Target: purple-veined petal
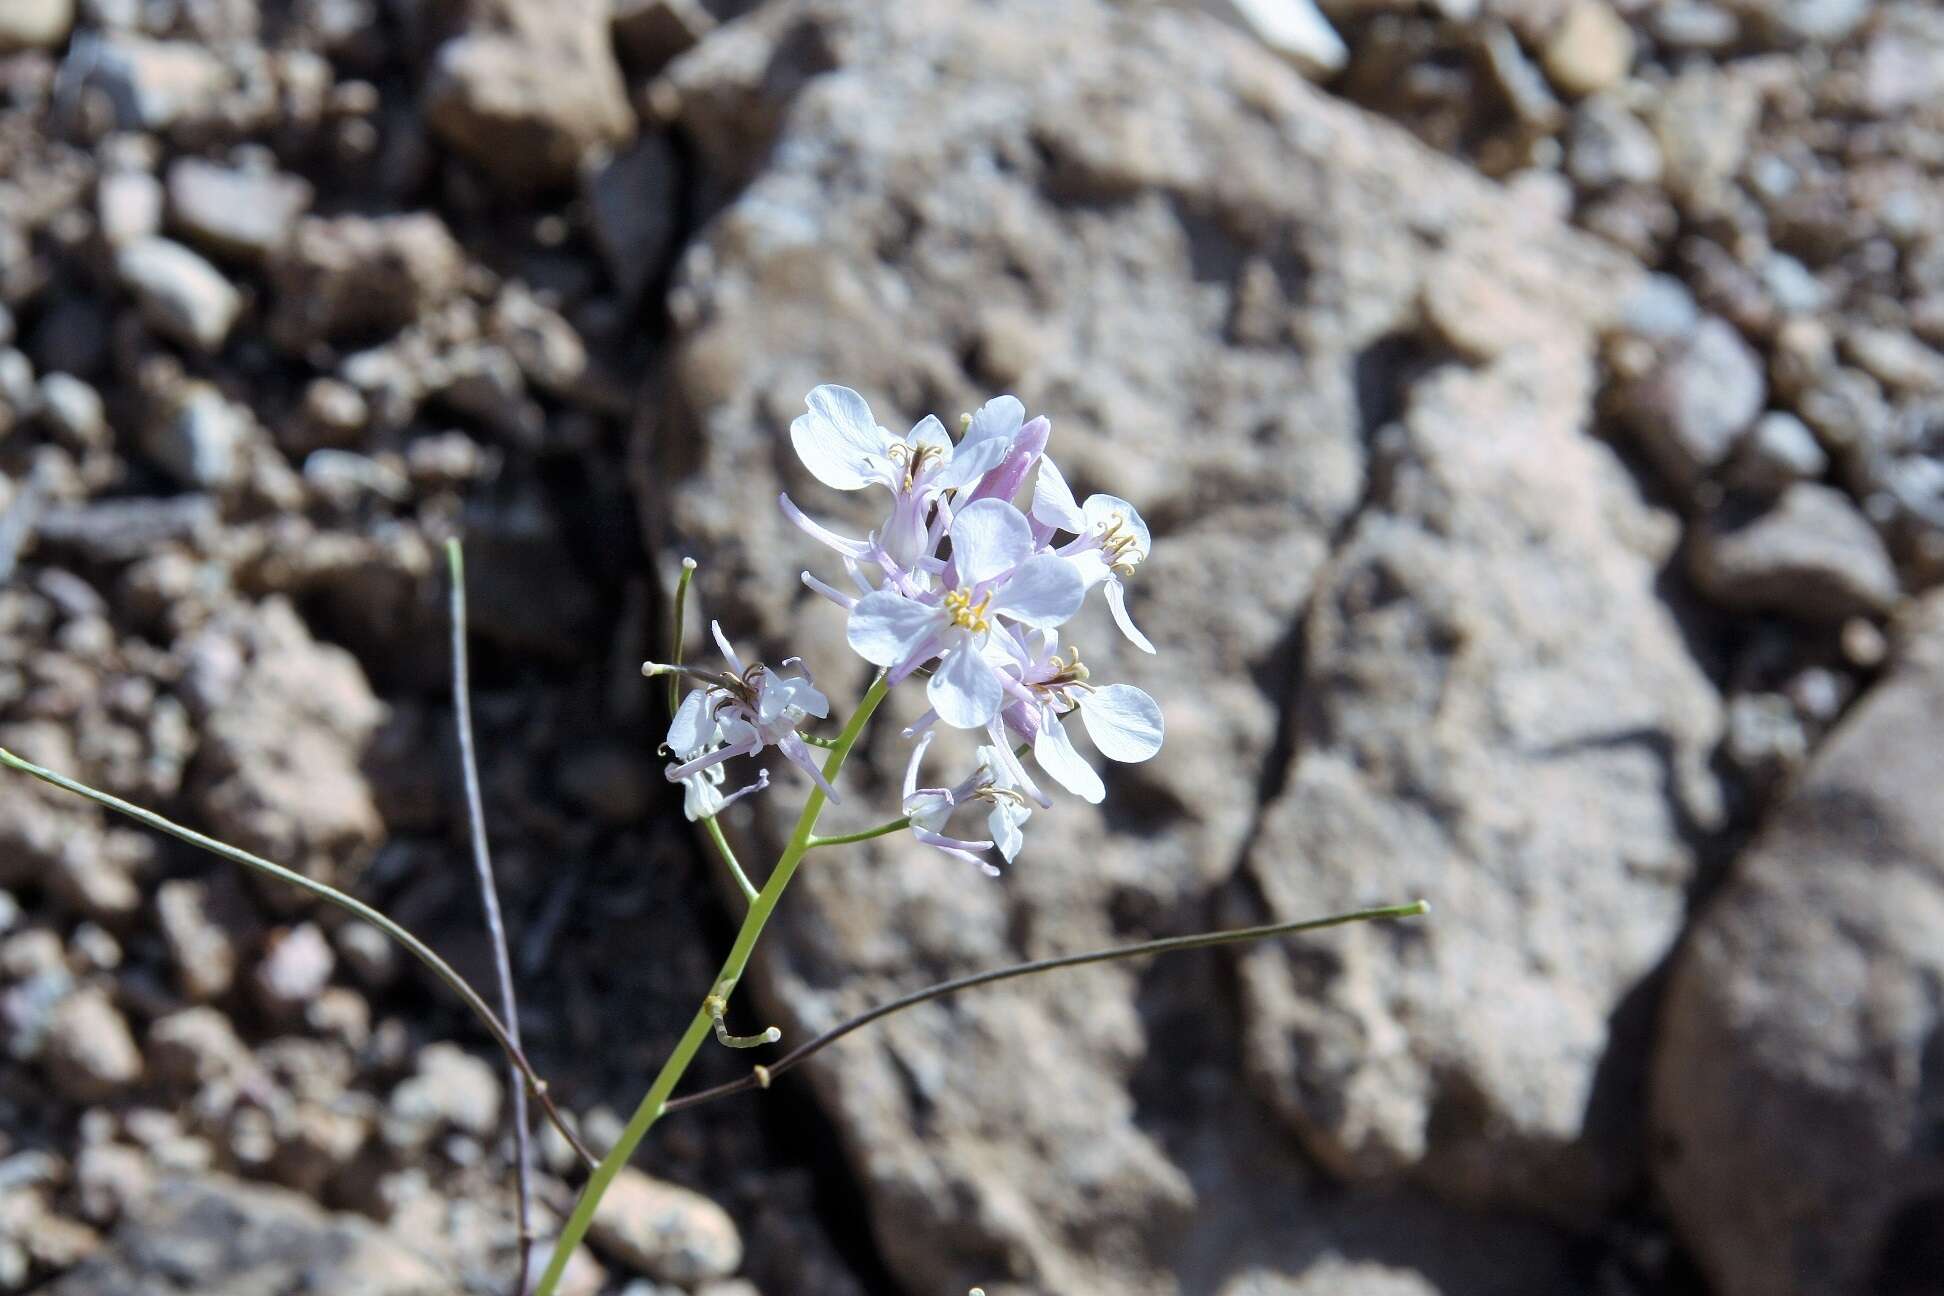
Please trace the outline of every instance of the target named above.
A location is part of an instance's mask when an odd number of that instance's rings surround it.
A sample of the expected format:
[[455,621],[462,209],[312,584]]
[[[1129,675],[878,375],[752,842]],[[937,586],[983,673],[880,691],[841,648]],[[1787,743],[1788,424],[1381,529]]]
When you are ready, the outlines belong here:
[[913,827],[936,832],[944,827],[955,807],[951,798],[943,789],[927,788],[912,792],[903,799],[902,811]]
[[947,837],[928,830],[914,828],[913,835],[919,841],[954,857],[976,865],[989,876],[1000,877],[1000,870],[974,852],[993,848],[991,841],[969,841]]
[[827,780],[816,752],[795,733],[790,733],[778,742],[777,746],[787,758],[804,770],[832,804],[841,804],[842,800],[835,788]]
[[931,480],[931,484],[939,489],[961,489],[996,467],[1005,457],[1009,447],[1005,440],[993,439],[975,443],[962,443],[952,451],[951,458]]
[[1070,562],[1048,553],[1026,560],[998,591],[991,612],[1039,628],[1058,627],[1077,612],[1085,596],[1086,586]]
[[848,611],[855,607],[858,600],[856,596],[844,593],[805,570],[800,573],[800,578],[806,587]]
[[995,499],[975,501],[957,512],[950,529],[954,563],[959,583],[969,586],[996,578],[1018,566],[1033,554],[1033,545],[1030,528],[1024,516],[1009,503]]
[[718,727],[709,712],[706,689],[696,688],[687,694],[674,716],[667,735],[667,746],[672,753],[687,757],[716,742]]
[[1114,621],[1127,639],[1140,649],[1153,655],[1157,651],[1148,637],[1135,626],[1125,606],[1125,584],[1117,578],[1107,580],[1105,597]]
[[872,664],[889,667],[902,663],[929,640],[940,627],[941,613],[939,609],[915,602],[891,591],[880,590],[859,599],[848,620],[847,639],[853,650]]
[[1091,803],[1097,804],[1104,800],[1105,788],[1098,774],[1077,752],[1057,717],[1048,709],[1043,709],[1040,716],[1040,730],[1035,740],[1033,750],[1036,761],[1049,775],[1069,791]]
[[946,654],[927,684],[927,699],[945,724],[967,729],[983,727],[997,712],[1004,698],[1004,690],[997,675],[971,642],[964,642]]
[[872,417],[868,405],[858,393],[845,387],[824,384],[812,390],[806,399],[809,412],[796,418],[791,425],[792,444],[807,469],[822,483],[841,490],[855,490],[882,479],[888,438]]
[[1130,685],[1116,684],[1081,693],[1079,707],[1087,733],[1101,754],[1120,763],[1137,763],[1150,759],[1161,749],[1164,736],[1164,723],[1160,708],[1147,693]]
[[804,513],[786,494],[779,494],[779,505],[788,520],[812,538],[844,556],[847,562],[868,556],[873,550],[869,543],[843,536],[825,527]]
[[1039,522],[1076,534],[1084,533],[1088,526],[1086,517],[1061,473],[1050,457],[1042,456],[1038,466],[1031,514]]
[[719,650],[724,658],[730,665],[733,673],[740,676],[746,669],[745,665],[736,653],[726,635],[721,628],[718,621],[711,620],[711,631]]

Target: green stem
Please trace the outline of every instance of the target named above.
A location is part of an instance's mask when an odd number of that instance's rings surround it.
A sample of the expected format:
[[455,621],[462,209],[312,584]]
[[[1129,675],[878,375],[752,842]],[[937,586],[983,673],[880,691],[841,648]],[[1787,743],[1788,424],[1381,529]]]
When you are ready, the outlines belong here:
[[[684,557],[674,597],[672,632],[671,663],[678,666],[682,664],[683,650],[685,605],[689,587],[697,565],[693,557]],[[670,673],[668,685],[668,703],[671,718],[677,710],[680,702],[680,676]]]
[[700,821],[730,870],[746,901],[753,904],[760,894],[742,868],[716,818],[710,815]]
[[[714,1026],[713,1006],[727,1000],[746,969],[757,940],[810,845],[826,797],[820,786],[812,788],[791,836],[763,888],[754,899],[709,994],[662,1067],[613,1148],[592,1174],[565,1224],[534,1296],[554,1296],[570,1256],[583,1240],[605,1192],[663,1112],[665,1104]],[[825,781],[834,782],[867,722],[889,691],[881,673],[867,691],[842,733],[824,768]]]
[[853,832],[826,836],[813,834],[808,843],[809,850],[834,845],[857,843],[892,834],[908,828],[910,824],[909,816],[905,816],[870,828]]
[[504,1053],[520,1071],[554,1125],[587,1162],[594,1161],[553,1102],[547,1086],[490,1007],[453,967],[404,927],[373,907],[320,881],[170,821],[160,815],[31,762],[0,747],[0,764],[30,775],[237,864],[293,885],[370,923],[406,949],[452,990],[475,1014]]

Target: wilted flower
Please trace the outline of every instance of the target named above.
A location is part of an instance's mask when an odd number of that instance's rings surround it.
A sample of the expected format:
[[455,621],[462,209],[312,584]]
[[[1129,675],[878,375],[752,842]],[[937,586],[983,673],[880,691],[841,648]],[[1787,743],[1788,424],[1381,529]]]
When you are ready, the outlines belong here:
[[[1006,764],[991,747],[980,746],[974,772],[954,787],[918,787],[919,768],[934,735],[927,731],[916,743],[905,774],[903,809],[916,839],[957,858],[974,863],[990,875],[997,876],[1000,870],[976,853],[996,846],[1008,862],[1015,860],[1023,844],[1022,827],[1033,811],[1009,773]],[[987,824],[993,840],[966,840],[945,836],[942,831],[955,810],[979,801],[988,805]]]
[[[719,675],[650,663],[643,670],[650,675],[676,671],[708,680],[705,686],[692,690],[678,709],[667,736],[668,748],[688,758],[666,770],[670,781],[686,781],[737,756],[752,755],[772,745],[807,773],[834,802],[839,798],[824,777],[815,753],[797,732],[809,719],[829,716],[828,702],[808,675],[783,677],[759,663],[745,666],[718,625],[712,622],[712,634],[734,674]],[[799,658],[789,658],[782,664],[803,666]]]

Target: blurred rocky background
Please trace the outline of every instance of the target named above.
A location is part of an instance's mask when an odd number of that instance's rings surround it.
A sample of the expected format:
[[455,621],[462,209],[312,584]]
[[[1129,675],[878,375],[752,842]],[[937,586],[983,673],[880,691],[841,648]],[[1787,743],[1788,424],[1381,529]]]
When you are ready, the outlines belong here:
[[[1917,1296],[1944,1291],[1944,587],[1944,10],[1928,0],[902,0],[0,0],[0,744],[370,898],[487,979],[455,767],[439,543],[467,540],[483,774],[532,1054],[595,1145],[611,1138],[712,976],[737,906],[659,775],[660,693],[640,681],[681,555],[700,558],[699,605],[751,648],[806,655],[842,708],[864,680],[834,613],[793,580],[821,560],[774,512],[778,489],[851,524],[867,518],[799,472],[781,434],[816,381],[855,385],[894,427],[1010,390],[1049,416],[1070,478],[1136,500],[1157,534],[1132,600],[1158,657],[1078,626],[1095,674],[1148,688],[1169,714],[1163,755],[1110,773],[1108,801],[1035,816],[1025,856],[997,883],[894,840],[814,859],[795,885],[736,1013],[800,1038],[898,990],[1023,957],[1425,895],[1433,919],[1014,984],[913,1011],[842,1045],[775,1088],[668,1119],[571,1273],[577,1296],[1116,1293],[1205,1296]],[[474,1025],[376,933],[13,775],[0,782],[0,1289],[72,1296],[506,1292],[514,1261],[501,1066]],[[845,824],[892,800],[904,755],[888,724],[853,767]],[[731,815],[749,853],[774,846],[797,785],[779,786]],[[543,1211],[564,1212],[578,1178],[563,1140],[541,1137]],[[695,1083],[738,1075],[748,1059],[709,1049]]]

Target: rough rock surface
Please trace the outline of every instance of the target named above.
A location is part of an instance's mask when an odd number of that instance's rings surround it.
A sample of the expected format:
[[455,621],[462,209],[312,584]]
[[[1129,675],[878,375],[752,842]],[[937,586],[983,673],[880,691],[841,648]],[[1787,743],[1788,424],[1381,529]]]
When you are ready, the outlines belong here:
[[608,34],[612,0],[563,0],[539,5],[515,0],[471,0],[467,8],[468,30],[439,47],[427,87],[426,115],[433,130],[456,151],[480,167],[495,184],[509,191],[524,192],[571,179],[583,154],[593,146],[625,140],[635,125]]
[[1699,921],[1671,977],[1654,1071],[1654,1111],[1664,1148],[1657,1175],[1678,1223],[1724,1296],[1786,1291],[1818,1296],[1864,1291],[1917,1292],[1935,1284],[1938,1234],[1944,1217],[1944,875],[1944,746],[1944,600],[1934,594],[1909,615],[1904,648],[1887,677],[1832,734]]
[[245,1296],[276,1292],[355,1292],[363,1296],[450,1296],[453,1281],[395,1238],[363,1219],[326,1213],[306,1199],[289,1191],[216,1177],[196,1178],[171,1176],[132,1204],[108,1247],[44,1290],[51,1296]]
[[[792,1035],[930,976],[1210,922],[1256,828],[1260,778],[1313,647],[1348,675],[1356,645],[1424,629],[1436,671],[1363,682],[1363,695],[1295,766],[1294,792],[1353,805],[1391,779],[1416,799],[1376,826],[1432,852],[1364,871],[1254,851],[1248,871],[1279,912],[1427,893],[1495,915],[1491,962],[1465,936],[1383,931],[1352,947],[1344,967],[1392,971],[1391,947],[1422,972],[1387,1003],[1360,973],[1319,978],[1337,1029],[1425,1030],[1427,1057],[1329,1077],[1329,1094],[1270,1088],[1316,1146],[1360,1144],[1341,1164],[1403,1173],[1425,1157],[1404,1133],[1383,1156],[1325,1110],[1418,1105],[1418,1130],[1485,1094],[1450,1163],[1424,1163],[1425,1177],[1474,1201],[1525,1202],[1565,1184],[1580,1206],[1617,1186],[1609,1151],[1566,1107],[1594,1089],[1613,1014],[1673,942],[1691,862],[1681,816],[1711,812],[1703,764],[1718,708],[1650,589],[1673,529],[1642,506],[1611,453],[1586,438],[1592,331],[1629,276],[1619,260],[1568,234],[1535,205],[1438,163],[1400,135],[1324,99],[1262,51],[1198,18],[1020,1],[996,6],[783,4],[719,32],[670,70],[682,128],[705,156],[746,157],[752,129],[780,130],[767,172],[722,211],[679,274],[671,401],[644,429],[640,484],[667,551],[708,555],[700,588],[739,639],[808,656],[840,700],[852,686],[836,610],[778,585],[776,572],[829,565],[773,512],[778,488],[855,531],[876,502],[840,499],[796,472],[782,431],[816,381],[857,385],[886,425],[967,408],[984,389],[1014,390],[1049,414],[1068,476],[1139,501],[1160,542],[1135,583],[1134,610],[1163,651],[1143,660],[1095,623],[1075,627],[1099,678],[1128,678],[1155,693],[1169,715],[1168,747],[1152,765],[1117,770],[1101,812],[1070,802],[1034,819],[1026,856],[997,884],[922,850],[882,844],[821,859],[798,880],[758,975]],[[1168,1152],[1167,1045],[1144,1025],[1134,973],[1096,969],[905,1014],[816,1067],[817,1091],[843,1133],[889,1265],[915,1290],[1006,1280],[1048,1290],[1170,1291],[1208,1243],[1196,1181]],[[1509,1010],[1468,1050],[1469,1006],[1571,947],[1565,1041],[1544,1041]],[[1248,1024],[1259,1063],[1307,1034],[1287,989],[1326,954],[1252,964]],[[1531,545],[1530,564],[1473,592],[1438,568],[1429,535],[1447,524],[1464,536],[1478,567]],[[1601,796],[1619,785],[1613,807],[1513,850],[1495,840],[1553,800]],[[888,723],[852,786],[867,805],[883,801],[904,755]],[[1438,754],[1478,743],[1459,781],[1413,790]],[[773,844],[788,798],[758,798],[750,831]],[[1361,789],[1344,761],[1364,740],[1390,752]],[[1304,632],[1305,609],[1324,572],[1329,600]],[[1587,648],[1594,623],[1608,633],[1589,663],[1556,660]]]
[[315,642],[287,604],[273,599],[241,626],[208,629],[204,651],[215,655],[226,645],[234,666],[197,698],[205,738],[192,773],[195,801],[213,833],[228,842],[327,881],[342,882],[364,862],[382,837],[383,826],[359,764],[365,746],[384,714],[355,661],[342,649]]

